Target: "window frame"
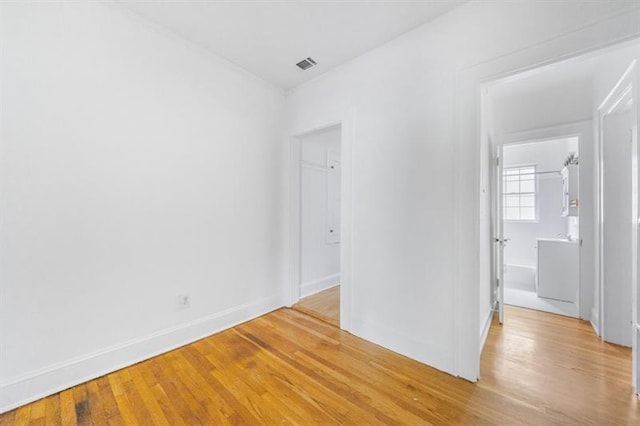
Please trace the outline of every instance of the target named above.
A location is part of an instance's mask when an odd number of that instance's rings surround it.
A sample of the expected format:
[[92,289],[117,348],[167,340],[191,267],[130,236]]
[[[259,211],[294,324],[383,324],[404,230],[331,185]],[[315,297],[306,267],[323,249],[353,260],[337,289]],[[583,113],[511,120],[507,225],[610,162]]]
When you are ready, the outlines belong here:
[[[520,165],[512,165],[503,167],[502,174],[502,216],[504,222],[515,223],[539,223],[539,185],[537,171],[537,164],[522,164]],[[518,192],[506,193],[506,178],[508,170],[515,170],[529,169],[533,169],[533,173],[534,192]],[[518,219],[508,219],[506,213],[506,200],[508,195],[512,196],[517,195],[519,200],[518,211]],[[520,208],[524,207],[521,204],[521,198],[524,196],[533,196],[533,204],[534,219],[523,219]],[[518,179],[519,187],[523,179]],[[526,174],[517,173],[519,177]]]

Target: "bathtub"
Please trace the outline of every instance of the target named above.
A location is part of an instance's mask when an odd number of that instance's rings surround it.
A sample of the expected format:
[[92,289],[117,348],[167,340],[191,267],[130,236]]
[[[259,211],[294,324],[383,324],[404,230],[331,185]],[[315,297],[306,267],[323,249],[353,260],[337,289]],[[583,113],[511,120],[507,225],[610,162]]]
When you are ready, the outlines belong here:
[[506,264],[504,266],[504,278],[505,288],[517,289],[535,292],[536,290],[536,268],[533,266]]

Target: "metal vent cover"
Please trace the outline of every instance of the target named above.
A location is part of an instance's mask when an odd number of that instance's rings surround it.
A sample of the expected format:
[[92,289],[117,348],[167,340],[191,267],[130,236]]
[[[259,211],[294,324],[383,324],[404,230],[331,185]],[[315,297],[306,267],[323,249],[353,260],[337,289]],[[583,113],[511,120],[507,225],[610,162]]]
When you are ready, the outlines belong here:
[[316,61],[309,57],[306,58],[296,64],[300,69],[305,70],[309,69],[317,64]]

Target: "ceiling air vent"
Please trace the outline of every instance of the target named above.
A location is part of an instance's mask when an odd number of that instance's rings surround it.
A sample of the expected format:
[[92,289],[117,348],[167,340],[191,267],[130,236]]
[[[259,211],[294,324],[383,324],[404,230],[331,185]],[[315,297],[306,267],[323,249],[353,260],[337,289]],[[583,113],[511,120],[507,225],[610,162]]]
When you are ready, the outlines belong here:
[[296,66],[303,70],[306,70],[316,65],[318,63],[311,58],[309,57],[297,63]]

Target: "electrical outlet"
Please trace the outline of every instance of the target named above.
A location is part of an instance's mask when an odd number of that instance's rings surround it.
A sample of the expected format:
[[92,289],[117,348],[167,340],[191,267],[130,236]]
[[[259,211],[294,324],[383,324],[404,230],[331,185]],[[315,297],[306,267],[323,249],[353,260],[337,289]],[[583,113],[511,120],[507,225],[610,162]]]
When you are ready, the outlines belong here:
[[184,309],[189,308],[191,304],[191,295],[189,294],[183,294],[178,296],[178,306],[179,308]]

